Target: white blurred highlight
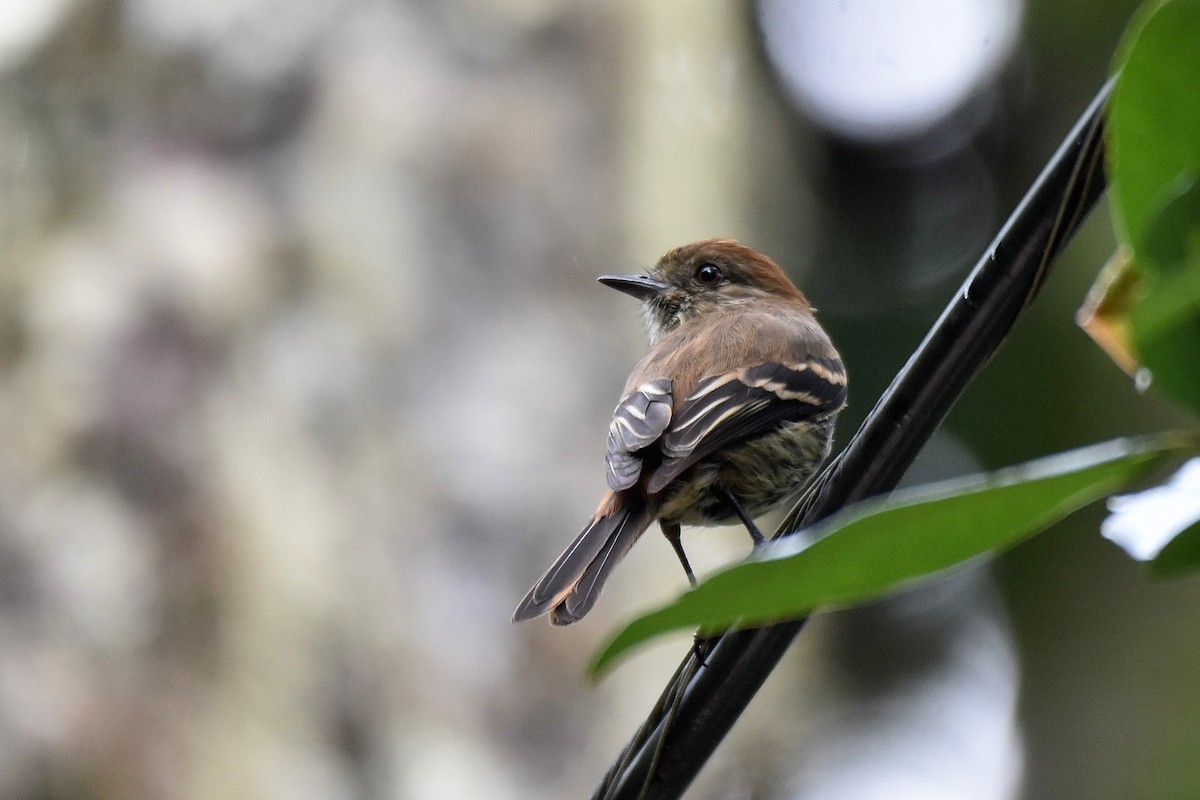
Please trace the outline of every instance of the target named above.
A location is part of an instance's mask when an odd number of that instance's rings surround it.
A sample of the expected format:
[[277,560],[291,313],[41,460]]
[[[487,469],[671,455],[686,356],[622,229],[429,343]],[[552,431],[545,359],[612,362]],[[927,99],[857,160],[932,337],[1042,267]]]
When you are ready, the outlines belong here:
[[19,62],[29,53],[42,44],[71,9],[74,4],[74,0],[40,0],[33,2],[26,0],[0,0],[0,72]]
[[1102,535],[1122,548],[1133,558],[1144,561],[1154,559],[1173,538],[1200,520],[1200,459],[1193,459],[1185,464],[1167,484],[1135,494],[1111,497],[1108,503],[1110,514],[1101,525]]
[[[806,709],[811,735],[787,796],[793,800],[945,800],[1011,800],[1019,795],[1024,769],[1023,743],[1017,714],[1020,668],[1000,599],[981,570],[946,578],[943,582],[893,598],[875,610],[875,623],[892,632],[880,645],[876,658],[886,661],[929,659],[925,667],[902,677],[904,668],[895,671],[874,691],[863,693],[844,690],[845,674],[835,673],[819,685],[812,707]],[[868,611],[850,615],[841,636],[870,635],[853,626],[871,618]]]
[[837,133],[855,139],[881,141],[919,134],[951,113],[1003,65],[1017,40],[1022,14],[1021,0],[843,0],[835,4],[824,0],[763,0],[760,5],[760,23],[769,55],[794,99],[819,123]]

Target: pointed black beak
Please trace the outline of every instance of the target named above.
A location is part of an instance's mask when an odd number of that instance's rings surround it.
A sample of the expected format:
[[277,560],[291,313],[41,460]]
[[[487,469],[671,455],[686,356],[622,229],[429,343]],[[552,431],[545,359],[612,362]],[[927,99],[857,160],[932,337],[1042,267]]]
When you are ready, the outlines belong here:
[[641,275],[604,275],[597,279],[600,283],[632,296],[640,300],[649,300],[656,296],[669,287],[669,284]]

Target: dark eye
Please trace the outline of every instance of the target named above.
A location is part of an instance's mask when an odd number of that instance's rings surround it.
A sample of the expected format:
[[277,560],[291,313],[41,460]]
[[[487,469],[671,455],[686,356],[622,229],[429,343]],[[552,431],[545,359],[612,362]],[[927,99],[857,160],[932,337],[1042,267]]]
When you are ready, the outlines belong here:
[[714,286],[721,282],[723,275],[722,271],[717,265],[710,263],[704,263],[697,268],[695,275],[696,280],[703,286]]

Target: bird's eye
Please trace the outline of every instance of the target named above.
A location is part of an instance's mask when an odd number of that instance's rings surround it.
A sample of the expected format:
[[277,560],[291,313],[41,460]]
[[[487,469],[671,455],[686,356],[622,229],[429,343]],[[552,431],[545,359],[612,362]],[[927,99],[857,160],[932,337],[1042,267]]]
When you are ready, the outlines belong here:
[[714,286],[721,282],[723,278],[722,270],[717,265],[710,263],[704,263],[697,268],[695,275],[696,280],[703,286]]

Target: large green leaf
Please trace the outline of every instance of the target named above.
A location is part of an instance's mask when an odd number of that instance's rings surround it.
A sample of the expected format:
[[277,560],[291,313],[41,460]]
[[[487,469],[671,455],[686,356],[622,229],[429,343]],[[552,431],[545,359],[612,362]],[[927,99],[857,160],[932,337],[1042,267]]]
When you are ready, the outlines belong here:
[[1200,105],[1200,0],[1168,0],[1146,4],[1128,28],[1115,62],[1120,72],[1109,108],[1107,148],[1111,209],[1123,247],[1113,262],[1121,271],[1103,273],[1080,316],[1081,323],[1121,366],[1143,382],[1200,412],[1200,293]]
[[1149,221],[1160,211],[1170,187],[1183,175],[1200,173],[1200,0],[1170,0],[1160,4],[1148,3],[1127,30],[1116,59],[1120,73],[1108,113],[1108,152],[1111,187],[1110,196],[1121,239],[1136,248]]
[[914,581],[984,554],[998,552],[1030,536],[1082,506],[1130,484],[1148,468],[1197,446],[1193,438],[1168,435],[1112,441],[981,476],[895,494],[889,500],[864,502],[821,523],[805,539],[816,542],[806,548],[786,539],[760,549],[753,559],[714,575],[670,604],[634,620],[606,645],[590,667],[594,675],[636,644],[671,630],[696,627],[715,631],[732,626],[745,627],[807,615],[820,608],[841,607],[871,600],[911,585]]

